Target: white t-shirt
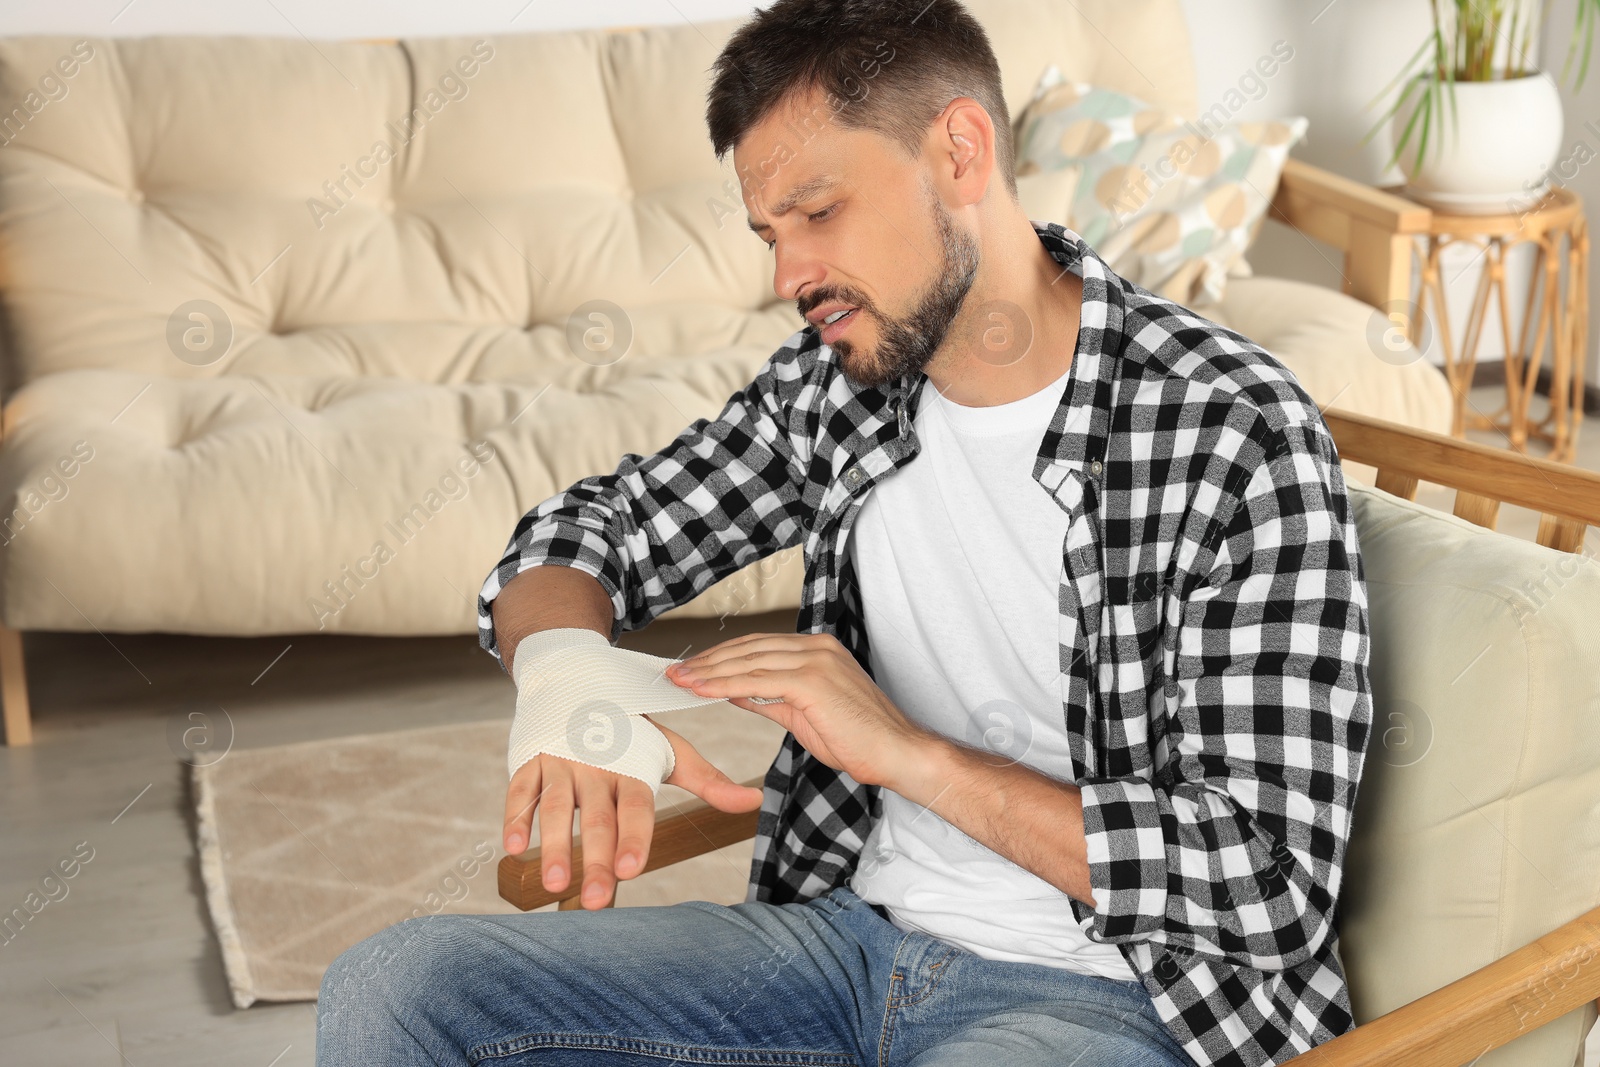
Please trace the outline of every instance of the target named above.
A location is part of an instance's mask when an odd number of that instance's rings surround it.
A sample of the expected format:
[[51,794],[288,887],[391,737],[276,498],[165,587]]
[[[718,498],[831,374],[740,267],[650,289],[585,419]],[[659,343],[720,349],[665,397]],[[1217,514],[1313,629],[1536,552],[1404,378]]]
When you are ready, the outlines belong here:
[[[1069,516],[1031,474],[1036,452],[1067,384],[1070,372],[1032,396],[996,406],[966,407],[947,400],[930,382],[924,384],[912,422],[923,454],[881,481],[861,507],[850,534],[875,682],[911,719],[944,735],[1012,757],[1051,776],[1071,780],[1071,763],[1062,703],[1065,682],[1058,662],[1062,620],[1057,597]],[[933,812],[884,788],[882,816],[874,825],[849,886],[866,901],[883,905],[895,927],[927,933],[987,958],[1026,962],[1126,980],[1137,979],[1116,945],[1088,941],[1064,892],[972,838]]]

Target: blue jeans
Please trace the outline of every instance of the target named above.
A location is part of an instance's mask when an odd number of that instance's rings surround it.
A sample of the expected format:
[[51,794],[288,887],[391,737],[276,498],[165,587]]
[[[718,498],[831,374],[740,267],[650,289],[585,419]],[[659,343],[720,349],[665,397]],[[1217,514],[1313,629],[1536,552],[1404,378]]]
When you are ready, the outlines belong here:
[[324,974],[318,1005],[318,1067],[493,1064],[549,1067],[693,1064],[858,1067],[948,1067],[977,1064],[1094,1067],[1193,1067],[1193,1062],[1167,1032],[1142,985],[1029,963],[991,960],[923,933],[902,931],[845,885],[804,903],[723,905],[697,900],[666,906],[497,915],[436,915],[404,920],[346,950]]

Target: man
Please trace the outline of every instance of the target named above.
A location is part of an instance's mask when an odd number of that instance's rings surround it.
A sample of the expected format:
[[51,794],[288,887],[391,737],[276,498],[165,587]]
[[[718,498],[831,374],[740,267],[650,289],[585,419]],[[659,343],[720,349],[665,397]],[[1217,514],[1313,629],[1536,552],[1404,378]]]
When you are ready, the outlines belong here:
[[527,513],[480,597],[481,642],[506,665],[527,636],[567,626],[618,638],[779,548],[805,545],[806,578],[797,634],[750,634],[707,649],[667,673],[677,685],[773,719],[789,731],[760,791],[738,787],[669,728],[673,782],[729,812],[762,808],[747,901],[597,911],[645,864],[654,812],[650,783],[582,762],[541,754],[517,769],[508,791],[505,848],[522,851],[539,817],[546,888],[568,887],[574,809],[584,842],[583,911],[407,920],[348,951],[324,978],[318,1063],[753,1063],[910,1065],[1279,1063],[1353,1025],[1336,943],[1336,900],[1370,718],[1367,609],[1361,562],[1337,453],[1316,405],[1282,364],[1247,339],[1118,277],[1068,228],[1028,220],[1016,198],[1010,122],[984,31],[955,0],[779,0],[740,29],[717,60],[707,116],[717,156],[733,151],[751,227],[775,254],[774,289],[809,320],[711,420],[699,419],[654,456],[625,455],[614,474],[586,478]]

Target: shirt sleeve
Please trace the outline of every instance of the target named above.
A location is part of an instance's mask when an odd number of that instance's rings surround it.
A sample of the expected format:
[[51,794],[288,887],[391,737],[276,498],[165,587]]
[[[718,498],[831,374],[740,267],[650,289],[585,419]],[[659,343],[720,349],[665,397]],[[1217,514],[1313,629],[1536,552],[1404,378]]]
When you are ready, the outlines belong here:
[[1332,436],[1321,426],[1292,426],[1266,436],[1264,454],[1224,524],[1215,552],[1182,598],[1175,660],[1178,695],[1166,699],[1168,757],[1149,782],[1138,778],[1090,779],[1081,784],[1090,881],[1095,901],[1091,930],[1106,942],[1138,940],[1265,970],[1291,969],[1315,954],[1333,931],[1335,907],[1371,717],[1367,596],[1353,517]]
[[697,419],[662,449],[650,455],[625,454],[613,473],[588,476],[531,509],[518,521],[504,555],[483,584],[478,599],[479,644],[504,665],[496,644],[491,607],[503,587],[523,570],[542,565],[572,566],[596,578],[613,601],[612,643],[625,631],[640,629],[665,611],[687,602],[717,581],[783,548],[800,544],[806,530],[800,443],[803,424],[792,403],[802,383],[803,330],[765,361],[753,381],[730,397],[716,419]]

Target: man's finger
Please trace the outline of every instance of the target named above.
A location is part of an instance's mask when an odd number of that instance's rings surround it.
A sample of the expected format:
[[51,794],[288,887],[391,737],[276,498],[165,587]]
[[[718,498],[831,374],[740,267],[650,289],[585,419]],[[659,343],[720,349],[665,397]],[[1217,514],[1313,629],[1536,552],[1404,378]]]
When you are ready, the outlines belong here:
[[761,648],[706,663],[692,665],[691,670],[703,680],[746,676],[758,670],[771,674],[781,671],[796,672],[818,664],[815,650],[779,648]]
[[[760,652],[801,652],[815,649],[815,643],[810,640],[814,635],[797,633],[793,634],[757,633],[731,638],[682,661],[698,668],[737,659]],[[676,672],[669,669],[669,675]]]
[[573,768],[574,789],[579,811],[583,860],[581,903],[584,908],[593,909],[601,907],[611,898],[615,882],[612,866],[616,852],[617,834],[616,785],[618,774],[585,765]]
[[673,747],[675,762],[673,773],[664,781],[693,793],[718,810],[735,813],[751,811],[760,806],[763,793],[761,789],[743,786],[735,782],[700,755],[685,738],[654,720],[650,720],[667,736]]
[[790,668],[767,666],[767,662],[780,662],[781,656],[774,656],[745,671],[731,665],[724,669],[725,673],[702,677],[685,686],[697,695],[732,701],[738,698],[759,698],[769,702],[770,707],[788,706],[789,702],[804,697],[817,674],[807,671],[803,660],[796,661],[803,665]]
[[642,872],[647,861],[656,818],[655,796],[649,786],[639,779],[623,776],[618,779],[617,811],[618,815],[618,840],[615,872],[619,878],[628,879]]
[[513,855],[519,854],[527,848],[530,839],[533,811],[537,803],[542,776],[540,761],[536,758],[523,765],[510,780],[506,796],[503,833],[504,846],[507,853]]
[[546,764],[547,785],[537,809],[541,835],[541,874],[544,887],[553,893],[567,888],[571,868],[571,849],[574,803],[571,762],[544,754],[535,757]]

